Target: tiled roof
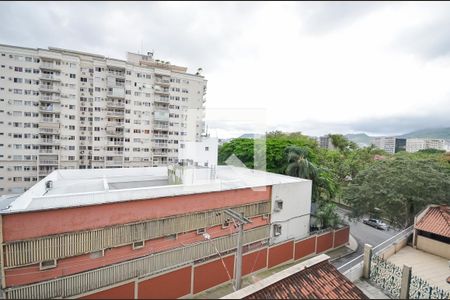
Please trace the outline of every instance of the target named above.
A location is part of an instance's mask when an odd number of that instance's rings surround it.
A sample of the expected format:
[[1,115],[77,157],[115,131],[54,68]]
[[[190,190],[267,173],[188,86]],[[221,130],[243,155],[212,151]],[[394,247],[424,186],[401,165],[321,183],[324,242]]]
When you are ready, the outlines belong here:
[[369,299],[364,293],[327,261],[323,261],[285,278],[254,293],[246,296],[244,299]]
[[417,221],[416,226],[415,224],[415,229],[424,231],[432,233],[450,238],[450,206],[441,205],[443,206],[430,207],[423,217]]

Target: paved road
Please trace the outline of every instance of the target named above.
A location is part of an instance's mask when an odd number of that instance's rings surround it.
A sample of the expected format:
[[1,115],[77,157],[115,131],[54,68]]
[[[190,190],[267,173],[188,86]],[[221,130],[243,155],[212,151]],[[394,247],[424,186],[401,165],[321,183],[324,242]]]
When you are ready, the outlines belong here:
[[362,221],[354,221],[356,222],[349,221],[346,215],[349,212],[341,208],[338,208],[338,213],[347,220],[350,226],[350,232],[355,239],[357,240],[358,244],[358,248],[356,252],[352,254],[334,261],[332,263],[335,267],[339,267],[363,253],[363,248],[366,243],[375,246],[379,244],[393,236],[399,232],[399,231],[392,229],[385,231],[376,229],[368,225],[362,223]]

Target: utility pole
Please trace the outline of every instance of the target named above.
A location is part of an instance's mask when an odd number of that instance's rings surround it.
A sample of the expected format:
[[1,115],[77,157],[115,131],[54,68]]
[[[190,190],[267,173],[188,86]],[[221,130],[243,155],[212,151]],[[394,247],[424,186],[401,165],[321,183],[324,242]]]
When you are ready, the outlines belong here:
[[238,230],[237,247],[237,251],[235,260],[236,272],[236,277],[234,286],[236,291],[241,288],[242,276],[242,264],[243,244],[243,240],[244,224],[248,224],[252,222],[247,218],[235,211],[230,209],[226,209],[225,212],[228,215],[233,218],[234,221],[237,222]]

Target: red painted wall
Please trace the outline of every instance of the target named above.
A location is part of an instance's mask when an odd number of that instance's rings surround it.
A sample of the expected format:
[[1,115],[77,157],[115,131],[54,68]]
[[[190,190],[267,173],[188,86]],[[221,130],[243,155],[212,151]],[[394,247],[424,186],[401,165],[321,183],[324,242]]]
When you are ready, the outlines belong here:
[[[147,255],[153,253],[165,251],[204,240],[203,235],[197,235],[195,231],[178,235],[177,240],[169,240],[165,238],[154,239],[146,242],[142,249],[132,250],[131,245],[113,248],[105,252],[105,256],[100,258],[92,259],[89,254],[58,260],[58,264],[56,268],[43,271],[39,271],[39,266],[35,265],[16,268],[5,270],[6,286],[10,287],[42,281],[86,271],[104,266]],[[208,228],[207,232],[211,235],[211,239],[227,235],[234,232],[232,226],[223,230],[220,226]],[[264,220],[258,217],[251,219],[253,223],[245,225],[244,229],[246,230],[267,224],[268,220]]]
[[293,241],[289,241],[289,242],[269,248],[268,261],[268,268],[272,268],[272,267],[287,261],[293,258],[293,245],[294,245]]
[[[223,258],[223,262],[220,258],[217,260],[194,267],[194,278],[193,293],[195,294],[220,284],[230,280],[230,276],[232,279],[234,275],[234,262],[235,256],[231,255]],[[224,262],[228,270],[229,276],[223,265]]]
[[243,255],[242,264],[242,275],[244,276],[251,273],[255,272],[266,267],[267,265],[267,248],[266,248],[247,254]]
[[262,201],[270,199],[271,187],[269,186],[263,191],[254,191],[250,188],[237,190],[162,198],[141,200],[90,206],[43,211],[3,215],[3,241],[12,241],[61,233],[100,228],[108,226],[158,218],[201,211]]
[[349,227],[348,227],[335,231],[335,234],[334,243],[333,247],[337,247],[343,245],[347,243],[349,239]]
[[190,294],[191,290],[191,273],[192,269],[190,265],[181,269],[170,272],[157,277],[152,278],[138,283],[138,299],[175,299]]
[[82,297],[79,299],[134,299],[134,290],[135,284],[136,283],[132,282],[127,284],[106,290]]
[[295,250],[294,259],[297,260],[312,254],[315,253],[316,236],[312,236],[314,237],[311,237],[295,243]]
[[333,246],[333,233],[332,231],[325,234],[318,236],[317,237],[317,248],[316,252],[319,253],[320,253],[332,248]]

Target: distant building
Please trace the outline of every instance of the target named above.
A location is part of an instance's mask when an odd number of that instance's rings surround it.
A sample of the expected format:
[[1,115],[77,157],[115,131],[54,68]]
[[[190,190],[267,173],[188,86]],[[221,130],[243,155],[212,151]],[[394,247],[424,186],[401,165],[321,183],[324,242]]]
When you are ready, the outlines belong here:
[[335,149],[334,145],[333,145],[331,137],[329,135],[325,135],[318,138],[318,142],[320,147],[322,148],[331,149]]
[[401,151],[405,151],[406,149],[406,139],[402,138],[390,137],[375,137],[371,139],[371,144],[380,149],[382,149],[388,153],[393,154]]
[[447,150],[446,143],[447,142],[443,139],[425,139],[414,138],[410,139],[407,139],[406,146],[406,151],[409,152],[416,152],[421,150],[430,149],[443,150]]

